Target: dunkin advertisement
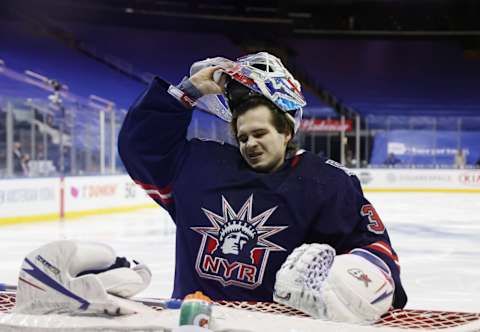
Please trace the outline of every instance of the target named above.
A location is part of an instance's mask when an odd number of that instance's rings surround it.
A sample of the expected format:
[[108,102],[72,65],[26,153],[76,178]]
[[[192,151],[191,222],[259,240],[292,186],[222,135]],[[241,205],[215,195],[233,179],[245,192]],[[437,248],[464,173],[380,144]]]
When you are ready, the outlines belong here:
[[119,212],[144,207],[155,206],[153,200],[148,197],[143,190],[126,175],[116,176],[97,176],[54,178],[0,179],[0,224],[30,221],[39,221],[58,220],[62,215],[66,218],[90,214]]
[[64,184],[65,194],[65,209],[66,213],[91,209],[105,209],[123,206],[128,207],[128,206],[153,203],[140,187],[135,184],[128,176],[120,175],[118,176],[106,176],[100,177],[96,176],[86,177],[67,177]]

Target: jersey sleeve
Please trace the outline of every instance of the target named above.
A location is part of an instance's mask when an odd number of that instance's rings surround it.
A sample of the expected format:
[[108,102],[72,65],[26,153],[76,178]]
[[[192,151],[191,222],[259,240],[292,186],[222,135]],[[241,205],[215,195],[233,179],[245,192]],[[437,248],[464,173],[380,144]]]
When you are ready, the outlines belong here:
[[174,196],[175,182],[189,149],[189,143],[186,138],[188,126],[191,120],[192,114],[191,110],[168,93],[170,84],[159,78],[155,78],[144,93],[139,97],[129,110],[119,133],[118,144],[119,153],[127,171],[134,181],[144,189],[146,193],[173,216],[175,212],[174,207]]
[[407,297],[400,281],[400,266],[398,257],[392,246],[388,233],[379,215],[372,204],[364,197],[360,183],[354,175],[342,174],[329,186],[335,186],[329,197],[322,206],[321,213],[315,226],[313,234],[327,233],[328,238],[312,239],[312,242],[325,242],[334,247],[338,254],[343,254],[355,252],[374,263],[379,257],[388,267],[386,272],[390,274],[395,283],[395,294],[393,304],[394,308],[402,308],[406,305]]

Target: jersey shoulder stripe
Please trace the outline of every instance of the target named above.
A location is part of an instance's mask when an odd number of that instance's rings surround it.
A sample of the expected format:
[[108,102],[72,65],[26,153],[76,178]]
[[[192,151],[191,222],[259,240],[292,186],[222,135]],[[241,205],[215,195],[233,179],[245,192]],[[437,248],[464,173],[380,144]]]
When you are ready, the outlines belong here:
[[342,164],[330,159],[327,159],[325,162],[325,164],[327,164],[331,166],[335,167],[343,171],[348,175],[351,176],[355,175],[353,171],[352,171]]

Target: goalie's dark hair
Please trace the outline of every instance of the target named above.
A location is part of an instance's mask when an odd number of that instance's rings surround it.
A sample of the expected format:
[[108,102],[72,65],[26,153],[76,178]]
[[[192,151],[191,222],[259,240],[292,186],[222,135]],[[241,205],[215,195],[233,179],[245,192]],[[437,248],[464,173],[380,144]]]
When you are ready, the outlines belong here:
[[291,135],[291,139],[287,144],[286,155],[296,152],[299,148],[297,143],[293,139],[295,134],[293,123],[288,119],[286,114],[281,110],[272,102],[263,96],[258,95],[254,96],[251,96],[243,101],[234,108],[232,110],[232,119],[230,125],[233,134],[238,143],[237,133],[238,135],[237,123],[239,116],[256,107],[261,106],[266,106],[270,111],[272,124],[279,133],[285,134],[290,133]]

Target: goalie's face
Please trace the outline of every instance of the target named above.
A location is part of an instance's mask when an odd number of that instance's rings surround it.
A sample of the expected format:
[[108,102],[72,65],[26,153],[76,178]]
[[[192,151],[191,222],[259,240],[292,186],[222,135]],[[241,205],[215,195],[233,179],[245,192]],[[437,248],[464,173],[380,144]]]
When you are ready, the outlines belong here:
[[247,111],[238,117],[237,124],[237,138],[241,155],[250,167],[259,172],[272,172],[276,170],[283,164],[285,157],[287,145],[291,137],[291,133],[281,133],[276,129],[272,123],[272,112],[266,105],[259,105]]

